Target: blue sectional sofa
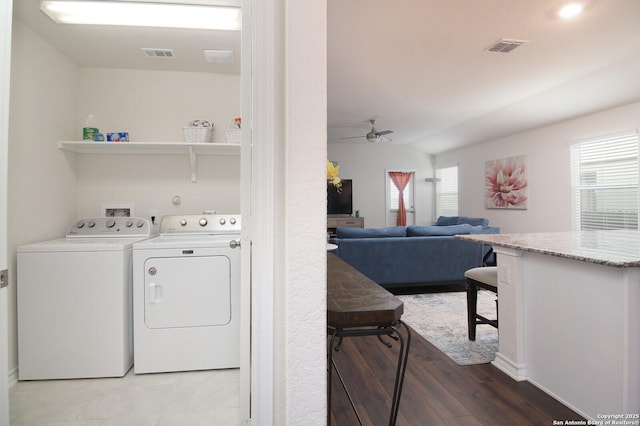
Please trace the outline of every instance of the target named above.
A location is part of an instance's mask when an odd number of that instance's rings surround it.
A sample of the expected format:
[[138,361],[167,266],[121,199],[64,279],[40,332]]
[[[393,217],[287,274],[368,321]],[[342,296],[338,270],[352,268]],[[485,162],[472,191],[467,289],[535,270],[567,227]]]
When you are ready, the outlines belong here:
[[335,237],[330,241],[339,247],[333,252],[342,259],[371,279],[386,288],[448,284],[465,282],[464,273],[468,269],[482,265],[483,254],[487,251],[481,244],[460,240],[453,237],[459,234],[488,233],[499,233],[500,228],[488,226],[488,220],[483,218],[453,217],[440,217],[434,226],[419,226],[376,228],[337,228]]

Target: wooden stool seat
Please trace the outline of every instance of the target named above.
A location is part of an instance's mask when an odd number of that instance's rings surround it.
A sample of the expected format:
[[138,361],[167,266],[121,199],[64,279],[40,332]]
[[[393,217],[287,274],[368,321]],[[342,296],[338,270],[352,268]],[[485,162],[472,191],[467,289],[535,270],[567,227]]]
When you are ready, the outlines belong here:
[[[498,317],[494,320],[485,317],[477,313],[477,294],[478,288],[485,289],[494,292],[497,297],[498,292],[497,283],[497,266],[490,266],[488,267],[479,267],[468,270],[464,274],[467,280],[467,304],[468,326],[468,335],[470,340],[475,341],[476,337],[476,326],[479,324],[488,324],[498,328]],[[498,307],[496,298],[496,308]]]

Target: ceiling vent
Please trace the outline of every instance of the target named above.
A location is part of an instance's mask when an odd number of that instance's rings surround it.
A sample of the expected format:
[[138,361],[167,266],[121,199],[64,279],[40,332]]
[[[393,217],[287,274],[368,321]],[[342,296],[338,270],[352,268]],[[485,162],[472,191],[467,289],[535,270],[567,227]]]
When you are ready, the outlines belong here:
[[487,50],[492,52],[496,52],[507,53],[512,51],[516,48],[529,42],[525,40],[505,39],[501,39],[486,49]]
[[142,50],[147,57],[158,58],[175,58],[174,50],[172,49],[145,48],[142,48]]

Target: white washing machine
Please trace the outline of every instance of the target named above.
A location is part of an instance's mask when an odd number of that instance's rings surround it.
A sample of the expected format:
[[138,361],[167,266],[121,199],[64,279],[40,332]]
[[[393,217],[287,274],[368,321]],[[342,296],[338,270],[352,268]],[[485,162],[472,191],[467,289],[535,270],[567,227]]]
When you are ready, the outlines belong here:
[[99,217],[79,220],[70,226],[66,238],[20,246],[17,250],[17,303],[19,380],[113,377],[123,377],[133,364],[132,259],[133,243],[150,238],[152,226],[145,218],[112,218]]
[[133,252],[134,266],[134,370],[135,374],[148,373],[231,368],[239,367],[240,330],[239,326],[240,264],[240,215],[201,215],[163,216],[159,236],[135,244]]

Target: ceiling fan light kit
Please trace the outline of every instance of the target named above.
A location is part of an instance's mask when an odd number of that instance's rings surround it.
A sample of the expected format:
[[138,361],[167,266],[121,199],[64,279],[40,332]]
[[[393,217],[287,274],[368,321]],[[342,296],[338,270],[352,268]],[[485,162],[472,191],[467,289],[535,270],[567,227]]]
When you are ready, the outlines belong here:
[[349,137],[339,138],[341,139],[345,139],[366,138],[368,142],[372,143],[387,142],[391,141],[391,139],[384,136],[394,132],[393,130],[389,130],[377,131],[375,128],[375,121],[377,120],[372,119],[368,120],[372,127],[370,131],[366,135],[362,136]]

